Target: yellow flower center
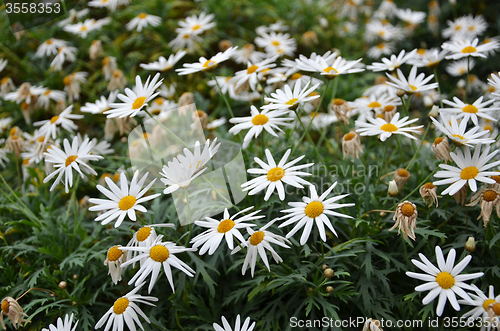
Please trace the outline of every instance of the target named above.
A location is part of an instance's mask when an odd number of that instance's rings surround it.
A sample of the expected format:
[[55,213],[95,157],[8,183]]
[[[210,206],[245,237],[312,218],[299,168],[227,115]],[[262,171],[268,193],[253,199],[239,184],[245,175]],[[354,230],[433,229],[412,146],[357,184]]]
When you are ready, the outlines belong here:
[[115,314],[123,314],[128,307],[129,305],[129,301],[127,298],[123,297],[116,300],[113,306],[113,310]]
[[[334,74],[338,73],[338,72],[335,68],[331,67],[326,67],[328,68],[323,69],[323,71],[329,74]],[[333,70],[333,73],[332,72]]]
[[455,284],[455,280],[453,276],[449,273],[445,271],[441,272],[436,276],[436,281],[440,287],[441,287],[444,289],[450,289]]
[[392,105],[388,105],[384,107],[384,111],[387,112],[392,112],[395,108],[396,107]]
[[432,189],[436,187],[432,182],[428,182],[422,186],[424,186],[424,188],[428,189]]
[[50,121],[51,124],[54,124],[59,118],[59,116],[53,116]]
[[344,141],[348,141],[352,140],[355,136],[355,134],[353,133],[347,133],[344,137]]
[[394,132],[398,130],[398,129],[394,124],[388,123],[386,124],[385,124],[381,126],[381,130],[388,132]]
[[319,216],[323,213],[324,209],[324,205],[320,202],[318,201],[313,201],[309,203],[308,204],[305,209],[305,210],[304,214],[313,219]]
[[280,44],[280,42],[276,40],[274,40],[270,43],[274,46],[279,46]]
[[405,169],[401,168],[397,170],[397,175],[401,177],[405,177],[405,178],[410,176],[410,173]]
[[46,44],[49,45],[53,43],[52,39],[50,39],[46,41]]
[[203,68],[208,69],[208,68],[212,68],[218,65],[217,64],[216,62],[211,60],[207,60],[203,65]]
[[466,106],[462,108],[462,111],[466,113],[477,113],[478,111],[477,107],[476,107],[473,105],[466,105]]
[[268,122],[268,118],[267,116],[262,114],[257,114],[259,115],[254,116],[252,120],[252,124],[255,125],[263,125],[267,123]]
[[461,52],[464,53],[473,53],[477,51],[478,50],[474,47],[472,46],[468,46],[464,48],[463,48]]
[[23,159],[22,164],[23,165],[25,166],[28,165],[28,164],[30,160],[28,157],[27,159]]
[[286,105],[290,105],[288,106],[294,105],[294,103],[298,101],[298,98],[294,98],[286,102]]
[[119,246],[114,246],[108,250],[107,256],[108,260],[113,262],[118,260],[122,255],[124,253],[117,247]]
[[9,301],[8,303],[7,299],[3,299],[5,300],[2,300],[1,305],[1,309],[3,313],[7,315],[9,311]]
[[201,25],[199,24],[197,24],[193,26],[192,29],[194,31],[195,31],[201,28]]
[[478,175],[479,171],[475,166],[470,166],[463,169],[460,174],[461,179],[466,180],[472,179],[476,177]]
[[285,170],[279,167],[275,167],[275,168],[270,169],[267,174],[267,179],[272,182],[275,182],[280,180],[284,177],[285,173]]
[[426,50],[422,48],[419,48],[417,51],[418,54],[422,55],[426,53]]
[[87,27],[85,26],[81,26],[80,29],[80,31],[87,31]]
[[65,166],[67,167],[77,159],[77,155],[70,155],[72,156],[68,156],[65,162]]
[[119,208],[123,211],[128,210],[134,206],[136,202],[136,198],[133,196],[129,195],[124,197],[118,203]]
[[70,85],[71,83],[71,78],[69,74],[68,76],[66,76],[63,80],[64,85]]
[[161,245],[157,245],[153,247],[152,247],[150,251],[150,255],[151,259],[157,262],[161,263],[167,260],[169,256],[169,251],[165,246]]
[[143,106],[146,99],[146,97],[139,97],[133,102],[132,107],[133,110],[138,109],[142,107]]
[[290,79],[293,80],[297,80],[302,77],[302,74],[298,73],[295,73],[291,75]]
[[379,102],[375,101],[373,102],[372,102],[369,104],[368,105],[369,108],[376,108],[381,107],[381,104]]
[[409,86],[413,92],[414,91],[418,88],[417,87],[413,85],[409,85]]
[[404,203],[401,208],[401,211],[404,216],[409,217],[413,215],[415,210],[411,203]]
[[138,16],[138,18],[143,19],[147,17],[148,15],[145,13],[140,13]]
[[385,46],[385,44],[383,43],[379,43],[377,46],[378,49],[383,49]]
[[51,92],[50,88],[49,90],[47,90],[44,94],[44,96],[46,96],[50,94]]
[[495,303],[495,300],[493,299],[488,299],[484,301],[483,304],[483,308],[486,312],[488,308],[492,303]]
[[462,136],[457,134],[453,134],[452,137],[457,138],[459,138],[461,140],[465,140],[465,137]]
[[254,246],[256,246],[262,242],[264,237],[264,232],[261,231],[257,231],[252,234],[249,240],[250,244],[251,244]]
[[494,191],[492,190],[488,190],[483,194],[483,198],[484,200],[489,202],[493,201],[497,198],[498,194]]
[[116,173],[110,178],[115,182],[117,182],[118,181],[120,177],[120,173]]
[[142,242],[146,240],[150,235],[151,234],[152,228],[145,226],[138,230],[136,237],[139,242]]
[[218,232],[221,233],[225,233],[229,231],[233,228],[235,224],[233,220],[229,219],[224,219],[226,220],[221,221],[217,228]]
[[251,74],[253,73],[257,70],[258,70],[259,67],[255,65],[253,65],[247,68],[247,74]]

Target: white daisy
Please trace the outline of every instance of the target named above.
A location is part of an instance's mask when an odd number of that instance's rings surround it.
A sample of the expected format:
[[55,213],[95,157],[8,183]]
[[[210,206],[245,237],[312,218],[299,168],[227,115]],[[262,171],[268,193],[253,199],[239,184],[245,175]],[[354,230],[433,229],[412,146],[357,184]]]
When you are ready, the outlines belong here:
[[467,59],[463,59],[454,61],[446,66],[446,70],[451,76],[458,77],[467,74],[467,72],[473,69],[475,65],[475,62],[472,58],[468,60]]
[[487,58],[486,53],[499,47],[500,45],[495,41],[490,42],[485,44],[478,44],[478,38],[474,38],[476,39],[470,40],[458,39],[443,43],[441,47],[446,50],[448,50],[451,54],[445,57],[448,59],[453,59],[455,60],[470,56],[478,57]]
[[301,87],[301,81],[299,80],[295,85],[293,93],[289,85],[284,85],[284,90],[280,89],[276,90],[276,93],[271,93],[270,98],[265,97],[265,101],[270,102],[270,104],[262,106],[263,110],[277,109],[282,109],[295,110],[300,105],[306,102],[319,98],[321,96],[318,94],[314,95],[310,96],[310,95],[319,85],[319,83],[309,88],[309,83],[306,84],[302,90]]
[[160,56],[158,60],[158,61],[153,62],[148,64],[140,64],[140,67],[147,70],[163,71],[164,72],[169,70],[173,68],[173,66],[187,53],[184,51],[180,51],[175,54],[171,54],[168,59],[168,60],[164,58],[166,57]]
[[[247,317],[244,322],[242,326],[240,323],[240,316],[238,313],[234,326],[234,331],[253,331],[256,322],[254,322],[250,325],[251,319],[250,321],[250,317]],[[213,323],[213,328],[217,331],[233,331],[232,327],[230,325],[227,320],[223,315],[222,318],[222,322],[223,326],[222,327],[216,323]]]
[[130,22],[126,24],[126,28],[130,31],[135,29],[138,31],[136,32],[141,32],[143,28],[148,26],[149,25],[153,26],[157,26],[161,24],[161,19],[159,16],[151,15],[144,13],[140,13],[139,15],[133,18]]
[[265,49],[268,54],[272,56],[277,55],[281,56],[285,55],[292,56],[296,49],[296,43],[295,39],[290,37],[289,33],[281,33],[271,32],[270,34],[264,33],[255,38],[255,43],[260,47]]
[[158,301],[157,297],[144,296],[136,294],[144,284],[144,283],[138,285],[131,291],[124,296],[116,300],[113,305],[102,317],[97,323],[95,327],[97,329],[101,328],[106,323],[104,331],[108,331],[112,327],[112,331],[123,331],[125,323],[130,330],[136,330],[136,323],[143,331],[144,329],[140,322],[138,315],[145,319],[147,323],[151,323],[148,318],[135,302],[146,304],[152,306],[156,306],[149,301]]
[[335,53],[330,55],[318,56],[314,59],[300,58],[296,60],[299,69],[310,72],[318,72],[322,75],[329,79],[333,79],[339,75],[353,73],[361,72],[365,70],[365,69],[357,67],[359,62],[363,59],[359,59],[355,61],[348,61],[340,56],[336,57],[332,62],[332,57]]
[[412,127],[404,127],[417,121],[418,121],[418,118],[410,120],[408,120],[408,116],[399,119],[401,113],[396,113],[389,123],[383,118],[378,117],[374,118],[370,117],[365,117],[369,122],[363,122],[359,120],[355,121],[356,128],[356,132],[360,133],[361,136],[373,136],[380,135],[379,138],[382,142],[394,134],[400,134],[412,139],[417,139],[409,133],[414,133],[419,134],[421,133],[419,129],[423,127],[423,125]]
[[169,42],[169,46],[176,51],[187,49],[189,53],[193,53],[196,50],[200,48],[200,43],[204,40],[197,35],[189,33],[190,32],[181,31],[174,39]]
[[67,46],[67,42],[60,39],[50,38],[45,41],[39,45],[35,53],[35,56],[40,58],[46,56],[52,55],[56,55],[58,53],[58,49],[64,46]]
[[[146,226],[141,227],[137,232],[135,232],[131,240],[127,243],[126,247],[150,247],[153,242],[155,241],[158,236],[156,232],[155,227],[175,227],[175,224],[166,223],[164,224],[153,224]],[[125,261],[134,258],[140,252],[131,250],[126,250]],[[135,268],[135,263],[136,262],[132,263],[132,268]],[[141,266],[144,260],[140,260]]]
[[122,264],[123,268],[137,261],[144,260],[139,269],[127,284],[130,285],[135,282],[135,286],[139,286],[151,273],[151,279],[149,283],[148,292],[149,294],[151,292],[155,284],[162,266],[173,292],[175,291],[171,267],[174,267],[180,270],[190,277],[194,277],[195,271],[173,254],[189,251],[194,251],[197,249],[191,248],[186,248],[182,246],[178,246],[174,243],[170,242],[162,242],[163,235],[159,235],[152,243],[151,246],[145,247],[122,247],[122,250],[130,250],[140,252],[137,256],[129,260]]
[[[472,147],[472,144],[490,144],[494,142],[494,140],[487,137],[490,131],[486,130],[476,132],[481,129],[480,126],[476,126],[468,131],[467,131],[467,121],[463,120],[459,122],[455,116],[453,116],[448,120],[444,120],[442,124],[433,117],[431,119],[438,129],[456,143],[470,147]],[[487,135],[481,139],[480,137]]]
[[433,74],[429,75],[426,79],[424,73],[420,73],[417,77],[417,66],[413,66],[407,80],[401,70],[397,69],[398,78],[386,73],[387,77],[393,82],[387,82],[385,83],[394,87],[402,90],[408,93],[415,93],[438,88],[438,83],[433,83],[426,85],[434,76]]
[[266,55],[266,53],[258,51],[255,50],[255,46],[252,44],[246,44],[240,49],[235,50],[232,55],[232,59],[237,63],[242,64],[244,64],[248,62],[255,63],[259,62],[265,59]]
[[193,244],[192,247],[196,249],[201,246],[199,251],[199,255],[204,255],[208,250],[208,254],[211,255],[215,252],[224,238],[226,241],[229,249],[233,250],[234,248],[233,236],[237,238],[240,244],[245,245],[245,240],[238,229],[255,226],[257,225],[250,223],[243,223],[246,221],[251,221],[265,217],[264,215],[256,215],[261,211],[259,210],[255,211],[236,219],[237,216],[254,208],[251,206],[231,216],[230,215],[226,207],[223,214],[223,219],[217,220],[210,217],[205,218],[206,221],[195,221],[195,224],[199,226],[208,229],[195,237],[189,242]]
[[415,55],[418,49],[414,49],[414,50],[406,54],[405,55],[406,50],[402,50],[398,55],[391,55],[389,59],[385,58],[380,59],[383,62],[375,62],[367,66],[367,69],[375,72],[382,71],[391,71],[395,70],[405,63],[412,59]]
[[133,91],[127,87],[125,90],[126,95],[119,93],[117,97],[124,103],[110,103],[109,105],[112,109],[105,111],[104,114],[108,114],[108,118],[120,117],[121,118],[129,116],[129,117],[133,117],[139,113],[144,106],[147,106],[148,102],[158,95],[160,93],[155,91],[162,83],[163,79],[158,81],[160,75],[158,72],[150,82],[150,75],[143,85],[139,75],[136,76],[136,85]]
[[255,90],[257,84],[259,80],[258,75],[261,72],[265,70],[277,66],[273,62],[277,60],[277,56],[273,56],[260,62],[253,64],[250,62],[247,63],[247,69],[236,72],[234,77],[230,79],[229,83],[230,82],[235,84],[235,89],[237,89],[245,83],[248,82],[251,90]]
[[86,163],[89,161],[94,161],[104,158],[99,155],[91,154],[90,151],[93,146],[89,139],[84,140],[80,146],[79,139],[75,136],[70,146],[68,139],[64,139],[63,145],[64,147],[64,151],[54,144],[50,146],[47,152],[44,153],[46,163],[51,164],[55,168],[53,172],[46,177],[43,182],[46,183],[57,175],[57,177],[50,189],[51,192],[62,179],[64,174],[65,192],[69,193],[69,187],[72,187],[73,181],[73,169],[77,171],[83,179],[85,177],[84,173],[96,175],[98,174]]
[[[242,244],[247,248],[247,252],[242,269],[243,276],[250,265],[251,271],[251,276],[254,277],[254,272],[258,255],[259,255],[269,271],[270,271],[266,250],[268,250],[277,264],[283,261],[281,257],[276,252],[272,247],[271,244],[278,245],[285,248],[291,248],[284,243],[292,244],[282,236],[273,233],[267,230],[274,222],[273,220],[267,224],[256,231],[248,227],[247,230],[250,236],[248,240]],[[230,254],[234,254],[240,251],[242,247],[238,246]]]
[[57,325],[50,324],[48,329],[44,328],[40,331],[75,331],[76,328],[78,324],[77,320],[73,327],[74,328],[71,328],[74,315],[72,314],[69,316],[66,314],[63,321],[61,317],[60,316],[57,320]]
[[487,164],[498,152],[498,149],[489,154],[490,146],[486,146],[481,154],[481,143],[475,147],[474,155],[472,157],[469,147],[464,147],[463,151],[458,148],[457,153],[451,152],[449,156],[454,160],[458,167],[445,164],[438,164],[443,170],[437,172],[433,177],[444,179],[433,182],[434,185],[439,185],[452,184],[441,193],[446,194],[453,195],[459,191],[467,182],[471,190],[477,192],[477,181],[490,184],[496,184],[495,180],[489,176],[500,175],[500,172],[487,170],[499,165],[500,161]]
[[500,325],[500,320],[497,316],[493,321],[490,321],[489,315],[487,310],[490,305],[500,301],[500,295],[495,297],[494,292],[494,286],[492,285],[489,286],[489,292],[487,297],[476,285],[472,285],[473,289],[476,294],[468,293],[472,300],[472,302],[464,300],[458,300],[458,303],[461,304],[470,305],[476,307],[471,310],[463,315],[462,318],[467,318],[471,321],[477,321],[478,318],[481,318],[484,325],[481,327],[481,331],[487,330],[491,330],[492,326],[496,324],[497,326]]
[[48,88],[42,88],[45,90],[38,97],[37,105],[42,108],[46,109],[47,111],[51,100],[55,101],[56,103],[60,101],[65,100],[66,93],[63,91],[47,89]]
[[473,290],[472,286],[463,282],[484,276],[484,272],[469,274],[460,274],[472,259],[472,255],[467,256],[454,267],[456,254],[455,248],[450,250],[447,257],[446,263],[440,246],[436,246],[435,250],[438,265],[437,269],[423,254],[419,253],[419,256],[422,262],[412,259],[412,263],[427,274],[423,274],[410,272],[406,272],[407,276],[427,282],[425,284],[415,287],[415,291],[421,292],[424,291],[430,291],[423,300],[422,304],[427,305],[439,296],[436,312],[438,316],[442,315],[446,302],[449,301],[452,306],[457,312],[461,309],[455,295],[457,295],[469,302],[473,301],[463,289]]
[[176,30],[176,32],[181,33],[188,33],[192,35],[198,35],[211,28],[215,27],[216,23],[210,21],[216,16],[212,14],[207,15],[207,14],[203,12],[198,16],[194,15],[187,17],[183,22],[182,20],[178,22],[179,26]]
[[367,55],[371,58],[376,59],[380,58],[383,55],[390,55],[394,53],[395,49],[395,48],[394,44],[385,42],[382,42],[372,47],[367,51]]
[[337,181],[332,185],[319,197],[314,185],[310,185],[310,197],[305,196],[302,198],[303,202],[291,202],[287,203],[293,208],[283,210],[280,212],[289,213],[278,220],[287,220],[279,226],[280,228],[297,222],[293,229],[286,235],[287,239],[293,236],[300,228],[305,228],[300,239],[300,245],[304,245],[308,240],[312,228],[315,222],[321,238],[325,243],[327,239],[324,225],[326,225],[331,232],[338,236],[328,216],[327,215],[346,218],[352,218],[351,216],[332,211],[335,209],[346,207],[354,206],[354,203],[338,204],[337,201],[349,195],[349,194],[340,195],[332,198],[326,199],[327,197],[337,185]]
[[104,263],[104,266],[109,266],[108,276],[110,275],[115,286],[122,278],[121,276],[123,268],[120,265],[126,261],[126,256],[122,251],[120,246],[113,246],[108,249]]
[[284,183],[299,188],[303,188],[302,184],[307,185],[311,184],[299,176],[311,176],[311,174],[306,172],[297,171],[311,166],[315,164],[313,163],[293,166],[305,157],[304,155],[290,162],[286,163],[292,149],[288,149],[278,164],[276,164],[270,151],[266,148],[265,153],[267,158],[268,164],[267,164],[257,157],[253,158],[263,169],[252,168],[247,170],[248,173],[261,175],[260,176],[242,184],[243,191],[250,191],[248,195],[253,195],[267,188],[264,200],[267,201],[273,192],[277,189],[280,200],[284,200],[285,194]]
[[452,107],[453,108],[440,108],[439,111],[441,112],[445,112],[457,115],[457,117],[461,118],[467,122],[470,118],[474,124],[478,126],[478,117],[490,120],[495,122],[498,120],[490,115],[490,112],[500,110],[500,107],[487,107],[495,102],[495,100],[489,100],[482,102],[484,97],[480,96],[475,102],[471,104],[465,103],[456,97],[452,98],[454,102],[447,100],[443,100],[443,103]]
[[286,121],[293,121],[293,118],[285,117],[281,117],[288,114],[288,110],[263,110],[260,113],[257,108],[252,105],[251,108],[251,116],[248,117],[232,118],[228,122],[235,124],[229,131],[229,133],[237,134],[243,130],[249,129],[248,133],[245,135],[242,148],[247,148],[253,137],[257,138],[264,129],[273,136],[278,137],[277,133],[273,130],[282,131],[279,126],[291,126]]
[[58,71],[62,70],[62,65],[63,67],[64,62],[74,62],[76,59],[75,53],[77,52],[77,48],[69,46],[63,46],[58,49],[58,50],[56,55],[50,65],[51,68],[54,68],[54,70]]
[[106,211],[95,219],[95,221],[102,221],[101,224],[105,225],[116,219],[115,228],[120,226],[127,215],[132,222],[137,220],[136,211],[147,212],[147,209],[140,204],[160,196],[160,194],[154,194],[149,196],[143,197],[154,183],[156,179],[152,180],[144,189],[143,186],[148,176],[147,172],[139,181],[139,171],[135,171],[134,175],[129,186],[125,172],[120,172],[120,188],[107,176],[105,180],[110,190],[100,185],[95,186],[99,191],[105,195],[108,199],[90,198],[89,202],[97,205],[89,207],[89,211]]
[[104,95],[100,97],[100,101],[99,99],[92,103],[87,102],[86,104],[79,109],[83,112],[85,112],[95,114],[102,114],[103,112],[111,109],[110,105],[112,102],[113,104],[116,99],[117,95],[119,92],[118,90],[111,92],[107,99]]
[[199,62],[190,64],[191,63],[183,63],[184,68],[176,69],[179,75],[185,75],[201,71],[207,71],[215,69],[217,65],[229,59],[232,54],[236,48],[235,47],[231,47],[224,52],[220,52],[215,55],[209,59],[202,57],[199,58]]
[[71,114],[73,106],[71,105],[58,115],[54,116],[49,120],[38,121],[33,124],[35,127],[40,126],[38,130],[39,135],[47,138],[50,137],[53,139],[56,139],[59,126],[63,128],[67,131],[71,133],[78,129],[77,125],[71,120],[80,119],[85,116],[81,115]]

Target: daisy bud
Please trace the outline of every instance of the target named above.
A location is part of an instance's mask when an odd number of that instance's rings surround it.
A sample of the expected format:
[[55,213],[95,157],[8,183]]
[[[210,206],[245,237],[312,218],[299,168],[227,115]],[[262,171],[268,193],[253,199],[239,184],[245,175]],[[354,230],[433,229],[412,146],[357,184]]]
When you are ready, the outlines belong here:
[[374,84],[375,85],[386,84],[384,83],[388,81],[388,78],[386,76],[380,75],[376,77]]
[[474,237],[469,237],[467,241],[464,246],[467,251],[471,253],[475,251],[476,247],[475,241]]
[[500,191],[493,188],[482,188],[471,198],[471,202],[466,206],[474,206],[479,203],[481,208],[481,213],[478,219],[483,219],[483,224],[485,228],[489,221],[494,208],[495,208],[498,217],[500,217]]
[[405,240],[409,237],[413,240],[415,240],[415,235],[414,230],[416,226],[416,220],[418,215],[416,205],[408,201],[404,201],[397,206],[396,212],[393,218],[396,222],[392,228],[388,231],[391,231],[397,227],[398,227],[398,235],[401,231]]
[[[384,217],[386,216],[386,212],[383,211],[379,213],[379,216],[383,218]],[[373,223],[376,224],[376,222]]]
[[396,181],[395,180],[391,180],[388,185],[388,195],[390,195],[392,197],[396,197],[399,193],[399,192]]
[[439,114],[439,107],[435,105],[434,104],[428,114],[428,117],[433,117],[437,119]]
[[411,176],[410,172],[407,170],[403,168],[399,168],[399,169],[395,171],[393,179],[396,183],[399,191],[401,191],[406,183],[409,179]]
[[67,282],[63,281],[61,281],[58,285],[59,288],[61,289],[65,289],[67,286]]
[[222,40],[221,40],[218,45],[220,51],[223,52],[224,52],[230,48],[233,47],[233,43],[230,41],[226,39]]
[[314,291],[312,287],[309,287],[308,289],[308,293],[312,293]]
[[360,138],[359,136],[356,132],[352,131],[343,136],[342,141],[342,148],[343,158],[345,159],[347,155],[351,156],[353,158],[359,158],[360,153],[362,153],[363,149],[360,143]]
[[401,98],[405,95],[405,91],[400,89],[400,90],[397,91],[396,94],[399,98]]
[[118,90],[116,89],[123,90],[124,89],[127,83],[126,79],[122,71],[118,69],[114,70],[111,76],[111,78],[107,86],[107,90],[109,91],[113,91]]
[[431,207],[435,203],[437,208],[438,206],[438,201],[437,188],[432,182],[428,182],[419,188],[419,192],[425,203],[426,203]]
[[324,270],[324,274],[326,278],[332,278],[334,275],[334,271],[332,270],[334,269],[328,268]]
[[24,316],[28,317],[28,315],[24,313],[22,308],[14,298],[10,297],[6,297],[1,301],[0,322],[5,331],[6,327],[4,321],[4,315],[8,317],[16,330],[18,325],[23,322],[29,322],[28,320],[21,318]]
[[179,107],[181,107],[195,103],[194,102],[194,97],[193,93],[189,92],[184,92],[179,99],[178,104]]
[[75,306],[77,305],[77,302],[76,301],[72,301],[72,305]]
[[450,147],[448,141],[446,137],[437,137],[432,145],[432,148],[435,154],[437,159],[440,161],[452,161],[450,154]]
[[64,111],[67,107],[66,101],[63,98],[62,100],[58,100],[56,106],[56,111],[60,113],[60,112]]
[[[256,89],[257,92],[261,93],[263,90],[263,88],[261,84],[259,84],[261,83],[257,84]],[[296,106],[295,108],[297,108]],[[298,104],[297,105],[298,107]],[[290,108],[291,110],[291,107]]]
[[326,292],[328,293],[332,293],[334,290],[335,289],[331,286],[327,286],[326,288]]
[[76,280],[80,277],[76,274],[75,274],[71,277],[75,280]]
[[324,270],[328,268],[328,265],[324,264],[323,266],[322,264],[322,269]]
[[102,42],[99,40],[93,40],[89,49],[89,56],[91,60],[93,60],[97,59],[98,56],[103,53],[103,51]]

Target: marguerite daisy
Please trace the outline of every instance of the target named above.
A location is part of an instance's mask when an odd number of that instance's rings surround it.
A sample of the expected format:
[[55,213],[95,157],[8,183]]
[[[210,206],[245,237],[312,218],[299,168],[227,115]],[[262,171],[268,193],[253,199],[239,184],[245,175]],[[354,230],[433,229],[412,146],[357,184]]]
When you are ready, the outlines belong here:
[[63,321],[61,317],[60,316],[57,320],[57,325],[50,324],[48,329],[44,328],[40,331],[75,331],[76,328],[78,324],[77,320],[73,327],[74,328],[71,328],[74,315],[72,314],[69,316],[66,314]]
[[417,121],[418,121],[418,118],[410,120],[408,120],[408,116],[399,119],[401,113],[396,113],[390,122],[389,122],[382,118],[378,117],[374,118],[370,117],[365,117],[369,122],[363,122],[359,120],[355,121],[356,128],[357,126],[356,132],[360,133],[361,136],[371,136],[380,135],[379,138],[383,142],[393,134],[400,134],[412,139],[417,139],[409,133],[413,133],[420,134],[420,129],[424,125],[412,127],[404,127]]
[[[453,141],[461,145],[472,147],[472,144],[490,144],[495,141],[487,136],[491,131],[485,130],[476,132],[481,129],[479,125],[475,127],[466,132],[467,128],[467,121],[463,120],[459,122],[455,116],[453,116],[448,120],[444,120],[442,124],[433,117],[430,118],[436,126],[440,131],[446,135]],[[487,135],[481,139],[480,137]]]
[[183,63],[184,68],[176,69],[179,75],[185,75],[201,71],[205,71],[214,70],[217,66],[219,64],[229,59],[231,55],[237,47],[231,47],[224,52],[220,52],[215,55],[209,59],[207,59],[204,57],[200,57],[198,63],[188,64],[190,63]]
[[463,282],[481,277],[485,274],[482,272],[470,274],[460,274],[472,259],[472,255],[466,256],[461,262],[454,266],[455,262],[456,253],[455,249],[451,249],[445,262],[444,256],[440,247],[436,246],[435,250],[439,269],[437,268],[422,254],[418,253],[422,262],[412,259],[412,263],[427,274],[423,274],[411,272],[406,272],[407,276],[428,282],[415,288],[417,292],[430,291],[423,300],[422,304],[427,305],[439,296],[436,312],[438,316],[442,315],[445,305],[448,300],[455,310],[459,311],[460,307],[455,295],[458,295],[465,300],[472,303],[472,300],[464,290],[465,289],[471,290],[475,289],[470,285]]
[[349,194],[341,195],[327,199],[327,197],[337,185],[337,181],[332,185],[319,197],[314,185],[310,185],[310,197],[303,197],[303,202],[290,202],[288,203],[292,208],[280,211],[287,214],[279,219],[281,220],[288,219],[278,227],[280,228],[297,222],[293,229],[286,235],[286,239],[292,237],[300,228],[305,228],[300,239],[300,244],[303,245],[307,242],[312,228],[315,223],[319,231],[321,239],[326,242],[327,239],[324,224],[332,233],[337,234],[332,224],[327,215],[348,218],[353,217],[333,211],[335,209],[346,207],[354,206],[354,203],[338,204],[337,201],[349,195]]
[[476,307],[463,315],[462,318],[467,318],[472,321],[477,321],[478,317],[482,319],[483,325],[481,328],[481,331],[486,330],[491,330],[491,327],[496,324],[498,327],[500,324],[500,320],[497,316],[494,321],[490,321],[489,315],[487,310],[490,305],[500,301],[500,295],[495,297],[494,292],[494,286],[492,285],[489,286],[489,292],[487,297],[476,285],[472,285],[473,289],[476,294],[468,293],[471,298],[472,298],[472,302],[464,300],[458,300],[458,303],[461,304],[470,305]]
[[[250,321],[250,317],[247,317],[244,322],[242,326],[240,320],[240,316],[238,313],[234,326],[234,331],[253,331],[256,322],[254,322],[250,325],[251,319]],[[217,331],[233,331],[232,327],[230,325],[227,320],[223,315],[222,317],[222,321],[223,327],[222,327],[216,323],[213,323],[213,328]]]
[[309,185],[311,184],[299,176],[310,176],[311,174],[297,170],[300,170],[311,166],[315,164],[313,163],[293,166],[305,157],[305,155],[287,163],[287,160],[291,153],[291,149],[288,149],[278,164],[276,164],[270,151],[266,148],[265,153],[268,161],[268,165],[256,156],[254,159],[263,169],[252,168],[247,170],[248,173],[261,175],[260,176],[242,184],[243,191],[250,191],[248,195],[253,195],[267,188],[264,200],[267,201],[276,188],[277,189],[280,200],[284,200],[285,194],[284,183],[299,188],[303,188],[302,184]]
[[139,15],[135,17],[128,23],[126,25],[127,30],[131,31],[132,30],[136,28],[137,32],[141,32],[143,28],[148,26],[149,25],[153,26],[157,26],[161,23],[161,19],[159,16],[151,15],[144,13],[140,13]]
[[474,124],[478,126],[478,117],[480,117],[492,121],[498,121],[488,113],[495,111],[500,110],[500,107],[487,107],[496,101],[494,100],[489,100],[482,102],[484,97],[480,96],[475,102],[471,104],[465,103],[456,97],[452,98],[454,102],[447,100],[443,100],[443,104],[444,103],[452,107],[453,108],[440,108],[439,111],[455,114],[460,118],[467,122],[470,118]]
[[237,89],[245,83],[248,82],[249,86],[250,86],[251,90],[255,90],[255,88],[259,80],[258,75],[262,71],[276,66],[274,62],[278,56],[274,56],[254,64],[250,62],[247,63],[247,69],[236,72],[234,77],[230,78],[230,82],[235,84],[235,89]]
[[359,62],[363,59],[359,59],[355,61],[348,61],[340,56],[336,57],[334,61],[328,60],[321,56],[317,56],[314,60],[305,58],[299,59],[296,60],[299,69],[302,70],[312,72],[318,72],[324,76],[328,79],[332,79],[340,75],[344,74],[361,72],[365,70],[365,69],[357,67]]
[[385,82],[387,84],[411,94],[428,90],[436,89],[438,87],[438,83],[432,83],[425,85],[435,76],[432,74],[425,78],[425,73],[420,73],[417,77],[417,66],[413,66],[407,80],[401,70],[397,69],[398,78],[395,77],[386,73],[387,77],[393,82]]
[[[141,227],[137,232],[135,232],[131,240],[127,243],[126,247],[150,247],[153,241],[155,241],[158,236],[156,232],[155,227],[175,227],[175,225],[170,223],[164,224],[153,224],[146,226]],[[125,261],[130,259],[136,256],[140,252],[129,250],[126,253]],[[135,268],[135,261],[132,265],[133,268]],[[143,260],[140,260],[142,266]]]
[[152,180],[143,190],[143,186],[148,176],[147,172],[139,181],[139,171],[135,171],[134,175],[129,186],[127,178],[124,172],[120,173],[120,188],[107,176],[105,180],[110,190],[100,185],[95,187],[110,200],[105,199],[91,198],[89,202],[97,205],[89,208],[90,211],[107,211],[95,219],[95,221],[102,221],[101,224],[105,225],[116,219],[115,227],[119,227],[127,215],[131,221],[136,221],[136,211],[147,212],[147,209],[141,205],[141,203],[158,197],[161,194],[156,194],[144,197],[145,193],[149,190],[154,183],[156,179]]
[[76,119],[80,119],[85,116],[81,115],[71,114],[74,105],[71,105],[58,115],[54,116],[49,120],[39,121],[33,124],[35,127],[40,126],[38,130],[38,134],[47,138],[50,137],[53,139],[56,139],[58,126],[60,126],[72,134],[78,127],[74,124],[72,120]]
[[147,70],[151,70],[162,71],[164,72],[169,70],[187,53],[184,51],[180,51],[175,54],[171,54],[168,59],[168,60],[164,58],[166,57],[160,56],[158,60],[158,61],[153,62],[148,64],[140,64],[140,67]]
[[306,102],[319,98],[320,96],[319,94],[313,95],[311,97],[311,93],[321,84],[317,84],[308,89],[310,84],[308,83],[301,90],[301,82],[302,81],[298,80],[294,88],[293,93],[289,85],[284,85],[284,90],[280,89],[276,90],[276,93],[271,93],[270,98],[265,97],[265,101],[270,102],[270,104],[262,106],[262,109],[266,110],[273,109],[282,109],[295,110],[300,105]]
[[456,60],[461,58],[470,56],[487,58],[486,53],[491,50],[498,48],[499,44],[495,41],[490,42],[485,44],[478,45],[478,37],[472,40],[458,39],[443,43],[442,48],[449,51],[451,54],[445,57],[448,59],[452,59]]
[[418,49],[414,49],[414,50],[410,52],[405,54],[405,50],[402,50],[396,57],[393,53],[389,59],[385,58],[382,58],[382,62],[375,62],[367,66],[367,69],[375,72],[382,71],[391,71],[395,70],[405,63],[412,59],[415,55]]

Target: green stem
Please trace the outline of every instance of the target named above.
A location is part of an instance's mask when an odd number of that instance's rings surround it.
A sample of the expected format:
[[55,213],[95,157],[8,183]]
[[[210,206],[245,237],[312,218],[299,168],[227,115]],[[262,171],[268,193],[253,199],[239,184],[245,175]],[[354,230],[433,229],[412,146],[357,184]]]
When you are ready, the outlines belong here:
[[[17,195],[6,181],[1,173],[0,174],[0,178],[4,184],[8,189],[13,196],[14,194],[14,196],[24,208],[23,209],[19,208],[20,210],[24,209],[23,213],[32,221],[41,225],[41,223],[36,216],[24,203]],[[8,199],[12,201],[10,198]]]
[[[305,126],[300,118],[299,113],[295,110],[296,115],[297,113],[297,118],[303,129],[304,130],[309,141],[311,143],[313,147],[315,152],[323,165],[326,165],[322,156],[317,148]],[[297,143],[296,145],[298,145]]]
[[438,91],[440,102],[440,107],[443,108],[443,105],[441,92],[440,85],[438,77],[437,65],[436,67],[435,65],[434,70],[434,76],[435,80],[438,85],[437,89]]
[[431,126],[429,122],[422,138],[420,143],[417,149],[409,163],[406,168],[408,171],[415,160],[418,154],[428,133]]
[[427,182],[432,175],[433,175],[438,171],[439,167],[435,167],[437,168],[431,172],[420,184],[416,186],[416,188],[405,197],[405,198],[401,200],[404,201],[408,200],[410,196],[414,194],[415,192],[419,190],[419,189],[423,184],[427,183]]

